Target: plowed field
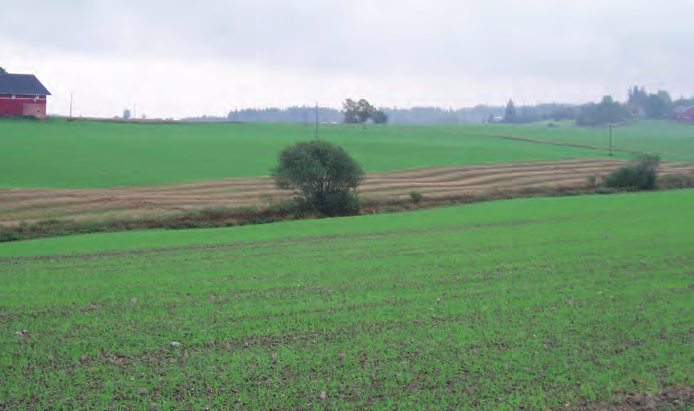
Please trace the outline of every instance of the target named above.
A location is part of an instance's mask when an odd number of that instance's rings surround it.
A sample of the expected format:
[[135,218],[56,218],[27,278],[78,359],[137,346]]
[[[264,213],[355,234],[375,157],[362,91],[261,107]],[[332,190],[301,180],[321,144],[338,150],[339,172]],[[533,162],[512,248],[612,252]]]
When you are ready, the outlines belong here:
[[[84,219],[145,216],[158,215],[208,207],[264,205],[289,196],[289,192],[277,191],[269,177],[199,181],[182,184],[148,187],[130,187],[99,189],[1,189],[0,194],[0,224],[7,225],[25,221],[35,221],[54,218]],[[405,170],[383,173],[371,173],[359,190],[363,197],[395,198],[407,196],[411,191],[417,191],[429,197],[481,192],[496,188],[517,188],[531,186],[571,185],[585,182],[588,175],[602,175],[625,163],[621,160],[587,159],[568,159],[556,162],[526,162],[522,163],[435,167]],[[669,162],[661,167],[660,174],[694,172],[694,164]]]

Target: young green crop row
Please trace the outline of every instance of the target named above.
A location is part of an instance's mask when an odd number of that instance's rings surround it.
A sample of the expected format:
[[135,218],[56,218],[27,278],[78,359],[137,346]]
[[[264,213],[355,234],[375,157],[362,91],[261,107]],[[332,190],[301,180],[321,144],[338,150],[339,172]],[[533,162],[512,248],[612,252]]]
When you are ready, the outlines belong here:
[[[614,196],[508,201],[406,214],[287,223],[239,229],[100,235],[0,245],[0,361],[0,408],[33,406],[42,409],[147,408],[170,409],[239,409],[413,408],[541,409],[621,401],[626,393],[649,392],[664,387],[691,386],[692,274],[693,211],[694,190]],[[80,254],[63,253],[81,243]]]

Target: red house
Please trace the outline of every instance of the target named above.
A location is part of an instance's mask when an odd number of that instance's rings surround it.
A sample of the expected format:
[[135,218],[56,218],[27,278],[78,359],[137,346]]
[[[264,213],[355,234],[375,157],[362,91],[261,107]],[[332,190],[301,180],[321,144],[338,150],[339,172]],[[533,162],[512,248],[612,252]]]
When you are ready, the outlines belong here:
[[18,74],[0,73],[0,116],[33,116],[43,118],[46,114],[46,110],[47,96],[52,95],[34,75],[26,74]]
[[680,121],[690,122],[694,122],[694,106],[688,108],[679,110],[675,113],[675,119],[679,120]]

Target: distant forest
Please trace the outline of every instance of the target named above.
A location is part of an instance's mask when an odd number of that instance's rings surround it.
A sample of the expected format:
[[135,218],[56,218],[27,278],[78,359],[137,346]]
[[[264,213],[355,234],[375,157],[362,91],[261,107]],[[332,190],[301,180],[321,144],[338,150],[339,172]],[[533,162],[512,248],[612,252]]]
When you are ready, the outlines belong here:
[[[388,115],[388,122],[394,124],[438,124],[477,123],[486,122],[491,118],[503,118],[505,111],[505,106],[492,106],[481,105],[470,108],[451,109],[432,107],[416,107],[407,109],[391,108],[381,108]],[[316,122],[316,107],[288,107],[286,108],[268,108],[235,110],[230,112],[227,117],[204,116],[184,119],[188,121],[223,121],[246,122],[279,122],[312,123]],[[574,106],[561,104],[545,104],[545,105],[517,107],[518,115],[526,117],[530,121],[539,121],[561,109]],[[318,122],[323,123],[342,123],[344,119],[344,113],[338,109],[318,107]]]
[[[683,110],[694,106],[694,99],[683,99],[673,100],[667,91],[650,92],[636,86],[628,90],[628,101],[618,102],[610,96],[605,96],[598,102],[579,105],[555,103],[526,106],[516,106],[511,99],[506,106],[494,106],[480,105],[469,108],[450,109],[436,107],[392,108],[379,108],[386,115],[388,124],[447,124],[470,123],[529,123],[541,121],[557,121],[574,120],[578,126],[599,126],[609,124],[616,124],[639,118],[664,119],[671,119]],[[310,123],[345,123],[345,111],[333,108],[295,107],[283,108],[250,108],[239,110],[233,110],[225,117],[204,116],[183,119],[189,121],[273,122]]]

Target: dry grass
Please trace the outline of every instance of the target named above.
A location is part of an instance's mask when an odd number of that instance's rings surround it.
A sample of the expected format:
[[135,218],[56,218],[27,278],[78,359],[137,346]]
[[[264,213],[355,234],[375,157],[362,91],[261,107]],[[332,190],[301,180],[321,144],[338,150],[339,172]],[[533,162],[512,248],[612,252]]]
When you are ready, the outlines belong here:
[[[9,226],[17,224],[21,221],[33,222],[52,219],[92,220],[148,217],[179,214],[187,211],[218,207],[265,206],[288,197],[290,193],[276,190],[269,177],[241,178],[195,182],[153,187],[124,187],[101,189],[0,189],[0,225]],[[429,198],[438,198],[477,194],[495,189],[513,189],[542,186],[568,186],[584,183],[589,175],[601,176],[624,164],[624,160],[592,159],[570,159],[557,162],[535,162],[413,169],[384,173],[371,173],[359,190],[363,199],[396,200],[409,198],[409,192],[416,191]],[[694,164],[669,162],[662,165],[660,173],[664,175],[679,173],[694,173]]]

